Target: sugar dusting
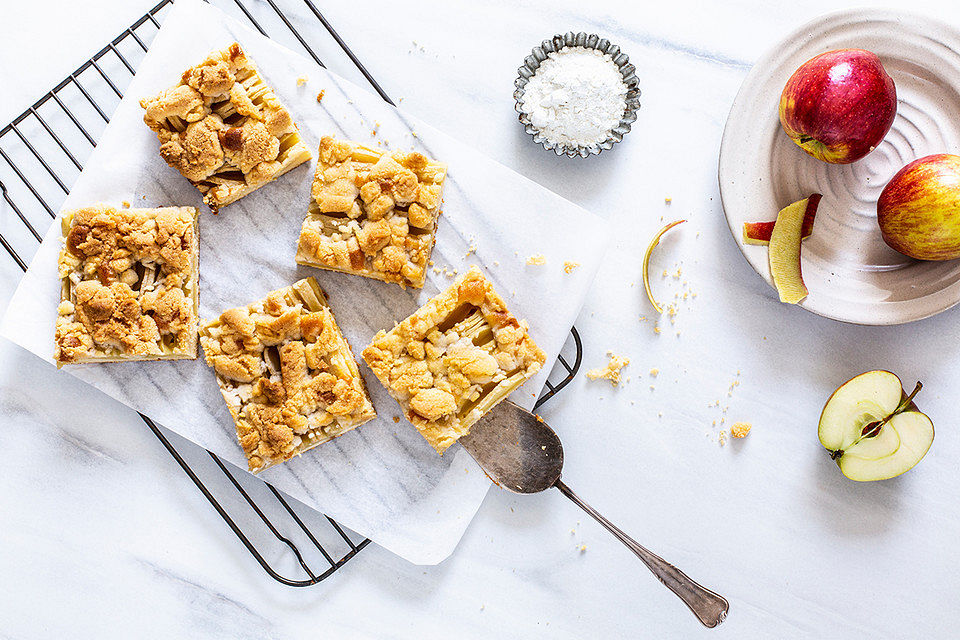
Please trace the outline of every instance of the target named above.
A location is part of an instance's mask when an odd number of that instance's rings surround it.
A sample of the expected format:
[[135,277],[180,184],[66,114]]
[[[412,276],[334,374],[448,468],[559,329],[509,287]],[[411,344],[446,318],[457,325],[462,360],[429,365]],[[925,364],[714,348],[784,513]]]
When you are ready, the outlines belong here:
[[579,47],[566,47],[557,52],[551,52],[527,83],[521,103],[521,110],[529,115],[531,123],[552,143],[580,146],[589,146],[602,142],[620,121],[626,107],[627,88],[620,71],[610,55],[591,48]]

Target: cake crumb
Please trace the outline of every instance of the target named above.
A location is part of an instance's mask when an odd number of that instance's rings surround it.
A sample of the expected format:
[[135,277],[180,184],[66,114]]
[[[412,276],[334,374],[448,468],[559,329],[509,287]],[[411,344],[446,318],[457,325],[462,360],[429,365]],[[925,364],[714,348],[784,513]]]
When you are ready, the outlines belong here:
[[546,264],[546,257],[542,254],[537,254],[528,257],[526,261],[526,265],[542,265]]
[[130,202],[125,200],[125,201],[122,202],[123,208],[129,208],[131,207],[131,203]]
[[325,90],[321,90],[317,95],[316,100],[319,104],[321,102],[325,94]]
[[564,261],[564,272],[569,275],[573,270],[580,266],[580,263],[569,261]]
[[665,205],[666,203],[668,205],[672,203],[672,197],[665,197],[664,199]]
[[726,431],[721,430],[719,434],[718,443],[719,441],[720,446],[725,446],[726,442]]
[[741,422],[735,422],[730,429],[730,433],[733,437],[738,439],[746,437],[749,433],[752,427],[751,423]]
[[615,354],[612,350],[607,352],[610,359],[605,367],[593,369],[589,370],[586,375],[591,380],[604,379],[610,381],[612,385],[617,386],[620,381],[620,373],[623,368],[629,364],[630,360]]
[[296,79],[296,83],[298,87],[303,85],[307,83],[309,79],[307,75],[301,75]]
[[655,368],[651,368],[649,372],[649,376],[656,377],[659,373],[659,369]]
[[580,553],[582,554],[586,552],[587,548],[585,544],[582,544],[579,548]]
[[400,419],[400,417],[398,416],[393,416],[393,420],[395,423],[399,423]]

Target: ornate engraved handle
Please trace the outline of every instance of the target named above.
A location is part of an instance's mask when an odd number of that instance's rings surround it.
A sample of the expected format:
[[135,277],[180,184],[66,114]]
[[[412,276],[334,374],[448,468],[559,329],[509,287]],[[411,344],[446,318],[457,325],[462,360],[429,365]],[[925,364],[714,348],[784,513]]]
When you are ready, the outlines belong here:
[[715,627],[723,621],[729,611],[729,602],[718,594],[700,585],[674,566],[642,546],[583,501],[566,485],[559,478],[554,485],[562,493],[597,521],[634,552],[655,576],[681,599],[705,626],[711,628]]

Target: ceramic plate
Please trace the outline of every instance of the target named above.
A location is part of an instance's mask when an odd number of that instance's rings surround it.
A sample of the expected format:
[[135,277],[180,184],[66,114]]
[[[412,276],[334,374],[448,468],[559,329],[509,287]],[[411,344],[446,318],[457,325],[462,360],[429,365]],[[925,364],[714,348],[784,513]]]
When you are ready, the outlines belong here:
[[[800,305],[816,314],[842,321],[875,325],[899,324],[931,316],[960,302],[960,261],[928,262],[912,260],[891,249],[883,242],[876,220],[876,202],[884,186],[903,165],[919,157],[939,152],[960,153],[960,30],[926,17],[878,10],[852,10],[825,15],[793,32],[755,65],[746,78],[734,102],[725,127],[719,159],[719,181],[724,210],[732,235],[752,267],[772,286],[766,246],[745,245],[742,240],[742,222],[775,219],[777,210],[816,191],[823,194],[812,236],[802,243],[802,273],[810,294]],[[862,48],[877,53],[896,85],[899,109],[894,123],[882,144],[864,158],[850,165],[830,165],[807,155],[780,128],[778,113],[779,97],[788,78],[805,61],[822,52],[843,48]]]

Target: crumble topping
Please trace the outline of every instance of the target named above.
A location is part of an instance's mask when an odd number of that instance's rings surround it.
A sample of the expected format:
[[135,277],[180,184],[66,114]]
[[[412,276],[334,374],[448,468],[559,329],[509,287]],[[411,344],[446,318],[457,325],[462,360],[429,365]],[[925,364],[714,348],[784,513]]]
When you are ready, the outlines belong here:
[[139,102],[145,110],[144,121],[158,135],[162,159],[198,187],[205,201],[214,212],[311,158],[290,115],[238,44],[234,43],[225,49],[211,53],[203,62],[183,73],[180,84]]
[[153,209],[120,209],[102,204],[66,212],[60,221],[65,239],[58,261],[61,292],[55,336],[57,365],[81,362],[196,357],[197,263],[198,247],[195,230],[196,210],[190,206]]
[[446,168],[418,153],[384,152],[327,136],[321,140],[318,163],[312,188],[312,200],[299,237],[296,261],[301,264],[345,272],[416,287],[423,287],[428,261],[433,248]]
[[546,257],[542,254],[537,254],[528,257],[526,261],[526,265],[535,265],[537,266],[546,264]]
[[608,363],[603,367],[589,370],[586,375],[591,380],[604,379],[610,381],[612,385],[617,386],[621,379],[620,375],[623,368],[629,364],[630,360],[615,354],[612,350],[606,353],[610,359]]
[[503,300],[478,268],[474,267],[448,289],[431,300],[389,332],[380,331],[362,354],[370,368],[402,407],[407,418],[433,447],[441,454],[460,437],[468,433],[470,426],[529,378],[540,371],[546,356],[529,336],[526,321],[519,321],[509,313]]
[[262,300],[253,304],[224,311],[218,319],[202,324],[200,340],[207,364],[215,370],[220,388],[235,423],[239,441],[247,457],[250,470],[255,472],[286,460],[364,423],[376,416],[352,352],[337,326],[322,291],[311,277],[269,294]]
[[737,438],[743,438],[747,436],[751,430],[752,426],[750,423],[742,422],[735,422],[730,429],[730,433],[732,437]]

